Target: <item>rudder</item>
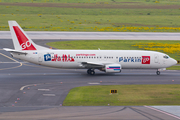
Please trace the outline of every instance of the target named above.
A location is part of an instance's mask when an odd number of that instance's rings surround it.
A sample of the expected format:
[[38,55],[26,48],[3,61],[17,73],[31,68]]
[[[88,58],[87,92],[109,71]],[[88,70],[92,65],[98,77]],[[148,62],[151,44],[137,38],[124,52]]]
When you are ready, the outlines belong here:
[[30,39],[24,31],[19,25],[16,21],[8,21],[11,33],[14,46],[15,50],[35,50],[42,49],[40,50],[46,49],[47,49],[47,48],[37,45]]

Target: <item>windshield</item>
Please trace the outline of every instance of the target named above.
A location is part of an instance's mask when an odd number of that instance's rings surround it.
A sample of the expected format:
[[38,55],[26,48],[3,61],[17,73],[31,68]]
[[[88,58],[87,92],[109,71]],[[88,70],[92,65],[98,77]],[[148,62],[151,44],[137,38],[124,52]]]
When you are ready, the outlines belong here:
[[168,59],[169,57],[170,56],[167,55],[163,56],[163,58]]

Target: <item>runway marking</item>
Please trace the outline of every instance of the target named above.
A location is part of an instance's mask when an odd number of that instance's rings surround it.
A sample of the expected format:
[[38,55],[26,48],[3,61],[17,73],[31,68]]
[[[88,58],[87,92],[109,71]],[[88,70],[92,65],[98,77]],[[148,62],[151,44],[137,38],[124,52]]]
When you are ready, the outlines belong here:
[[144,106],[144,107],[157,111],[170,116],[175,118],[180,119],[180,117],[174,115],[167,112],[165,112],[161,110],[148,106]]
[[4,70],[17,68],[22,66],[22,63],[14,59],[9,57],[10,56],[3,55],[5,54],[0,53],[0,55],[1,55],[10,59],[16,62],[17,63],[21,64],[20,65],[15,67],[5,68],[0,69],[0,70]]
[[48,89],[37,89],[40,91],[51,91]]
[[26,62],[0,62],[1,64],[6,63],[19,63],[17,64],[22,63],[28,63]]
[[10,57],[5,55],[1,53],[0,52],[1,55],[10,59],[18,63],[20,62],[16,60],[15,59],[11,58]]
[[0,70],[4,70],[17,68],[22,66],[22,64],[23,63],[19,62],[20,65],[15,67],[5,68],[0,69]]
[[21,91],[25,88],[31,86],[38,85],[36,84],[32,84],[30,85],[26,85],[21,87],[20,89]]
[[57,96],[54,94],[43,94],[43,96]]
[[101,83],[87,83],[89,84],[96,85]]

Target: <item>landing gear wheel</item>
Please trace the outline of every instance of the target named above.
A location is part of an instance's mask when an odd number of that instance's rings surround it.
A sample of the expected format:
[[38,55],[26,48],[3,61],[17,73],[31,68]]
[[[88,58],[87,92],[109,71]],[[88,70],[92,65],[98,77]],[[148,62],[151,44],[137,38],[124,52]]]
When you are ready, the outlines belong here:
[[91,70],[90,73],[90,75],[94,75],[95,74],[94,70]]
[[157,71],[156,74],[159,75],[160,75],[160,71]]
[[96,72],[92,69],[88,69],[87,72],[87,74],[94,75],[95,73]]
[[92,69],[88,69],[87,72],[87,74],[90,74],[91,70]]

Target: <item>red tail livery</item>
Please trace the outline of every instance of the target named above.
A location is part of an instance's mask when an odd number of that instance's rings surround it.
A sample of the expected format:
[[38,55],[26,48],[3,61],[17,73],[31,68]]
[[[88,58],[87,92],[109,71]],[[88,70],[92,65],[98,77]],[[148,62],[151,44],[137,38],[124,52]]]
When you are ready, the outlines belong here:
[[20,45],[22,48],[22,50],[36,50],[36,49],[33,45],[23,33],[18,27],[19,26],[13,26],[13,28],[14,30]]

